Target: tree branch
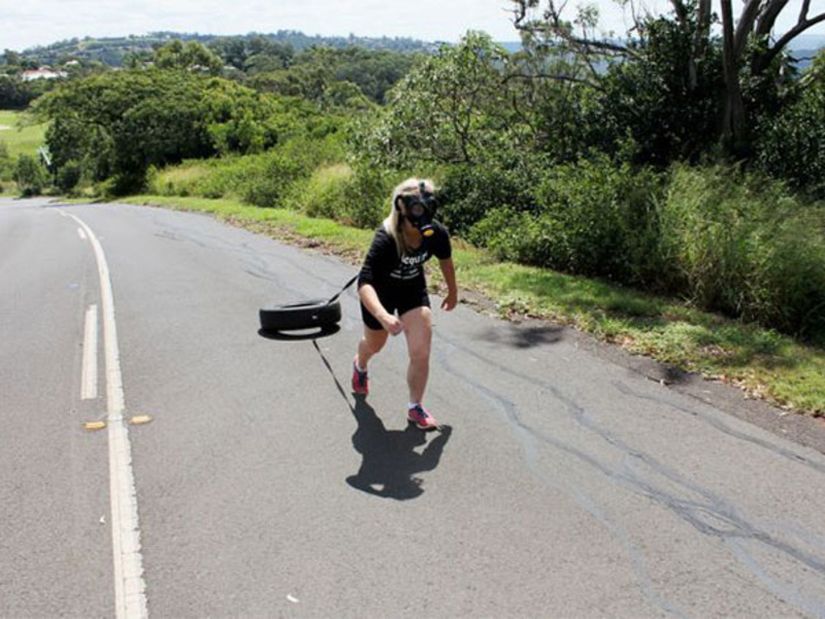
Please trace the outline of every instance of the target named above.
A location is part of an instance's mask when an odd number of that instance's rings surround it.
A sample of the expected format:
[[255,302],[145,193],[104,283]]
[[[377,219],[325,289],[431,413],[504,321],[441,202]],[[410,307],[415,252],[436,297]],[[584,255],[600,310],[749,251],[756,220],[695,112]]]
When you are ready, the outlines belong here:
[[697,19],[697,26],[694,41],[694,55],[697,59],[703,57],[709,34],[711,18],[711,0],[699,0]]
[[635,57],[639,56],[634,51],[625,46],[602,40],[598,40],[587,36],[576,36],[562,19],[561,14],[567,5],[567,0],[557,6],[555,0],[549,0],[544,16],[547,25],[542,25],[526,20],[527,10],[538,3],[534,0],[514,0],[516,4],[514,26],[521,32],[533,35],[553,36],[565,42],[581,54],[594,54],[617,55]]
[[802,23],[806,21],[808,13],[810,6],[810,0],[804,0],[798,21],[798,23]]
[[672,4],[678,20],[682,26],[687,25],[688,19],[688,14],[687,9],[682,1],[683,0],[671,0],[671,4]]
[[[759,10],[762,4],[762,0],[748,0],[742,12],[736,28],[733,40],[733,55],[737,62],[741,58],[747,43],[748,38],[754,29],[754,25],[759,14]],[[787,0],[773,0],[777,2],[783,2]]]
[[772,48],[763,55],[758,65],[760,70],[764,70],[783,49],[795,38],[816,24],[825,21],[825,12],[800,22],[777,41]]
[[773,28],[780,13],[787,5],[790,0],[774,0],[769,2],[764,11],[757,22],[756,33],[759,36],[769,35]]

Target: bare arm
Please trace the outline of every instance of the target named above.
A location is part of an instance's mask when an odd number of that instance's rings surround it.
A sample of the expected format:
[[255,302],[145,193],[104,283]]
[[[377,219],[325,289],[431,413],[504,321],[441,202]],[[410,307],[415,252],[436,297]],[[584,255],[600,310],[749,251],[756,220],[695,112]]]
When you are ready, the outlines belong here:
[[372,284],[364,283],[358,289],[359,298],[368,311],[379,321],[390,334],[395,335],[403,331],[403,323],[395,316],[389,313],[380,302],[378,295]]
[[441,308],[447,311],[451,311],[456,306],[458,299],[458,295],[454,264],[452,258],[448,258],[439,261],[440,268],[448,289],[448,294],[442,302]]

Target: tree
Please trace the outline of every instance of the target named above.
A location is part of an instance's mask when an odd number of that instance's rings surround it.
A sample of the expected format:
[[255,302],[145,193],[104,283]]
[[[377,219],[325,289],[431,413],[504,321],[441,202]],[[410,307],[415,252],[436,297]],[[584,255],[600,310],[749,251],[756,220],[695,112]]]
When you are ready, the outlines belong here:
[[278,138],[278,129],[271,118],[277,111],[277,103],[266,96],[227,80],[206,77],[188,72],[152,69],[111,72],[70,82],[36,102],[35,109],[40,116],[51,121],[46,137],[56,170],[73,161],[81,162],[85,175],[98,181],[114,175],[121,190],[139,189],[149,165],[160,166],[190,158],[208,157],[220,152],[256,152],[273,145]]
[[[745,94],[750,82],[781,79],[781,55],[792,40],[816,24],[825,21],[825,12],[811,14],[811,0],[802,0],[801,10],[794,26],[783,32],[776,32],[777,20],[788,9],[789,0],[745,0],[737,18],[735,18],[731,0],[720,0],[722,29],[723,102],[718,131],[723,143],[731,153],[739,154],[746,150],[753,119],[749,114]],[[575,54],[584,60],[591,70],[591,77],[598,82],[597,62],[635,61],[639,59],[639,49],[645,46],[648,25],[654,18],[651,14],[637,14],[635,0],[616,0],[620,4],[629,6],[634,16],[634,25],[623,39],[598,33],[598,13],[592,8],[581,9],[572,22],[563,17],[566,2],[547,0],[543,12],[537,17],[534,12],[541,6],[541,0],[512,0],[514,4],[515,26],[528,41]],[[691,43],[689,56],[685,65],[689,87],[693,89],[699,88],[698,75],[712,47],[718,44],[710,29],[715,20],[711,0],[670,0],[675,22]]]
[[806,190],[820,199],[825,199],[825,150],[822,146],[825,142],[825,50],[818,54],[809,70],[801,78],[796,98],[773,118],[766,118],[761,122],[757,147],[757,162],[767,173],[786,180],[794,187]]
[[174,40],[157,49],[154,54],[154,62],[159,68],[168,69],[179,69],[198,70],[215,75],[219,74],[223,66],[222,59],[202,44],[195,41],[189,41],[184,43],[179,40]]
[[31,156],[26,154],[21,154],[17,160],[14,173],[14,178],[21,192],[25,196],[39,195],[48,184],[48,173],[41,163]]
[[509,54],[483,33],[470,33],[456,46],[444,46],[434,55],[414,68],[390,92],[385,112],[363,137],[366,142],[363,149],[386,165],[402,167],[411,162],[427,161],[441,163],[478,163],[499,149],[502,141],[512,140],[524,127],[512,107],[504,74]]
[[0,75],[0,109],[21,109],[26,107],[39,93],[34,93],[29,83],[24,82],[17,77],[13,77],[4,75]]
[[[825,20],[825,12],[809,16],[811,0],[804,0],[796,24],[784,33],[774,32],[777,20],[790,0],[746,0],[738,19],[734,21],[731,0],[721,0],[723,35],[723,62],[726,91],[723,124],[723,136],[737,150],[745,139],[748,127],[741,80],[745,64],[749,61],[749,73],[756,78],[766,77],[773,62],[783,51],[792,40],[816,24]],[[686,0],[671,0],[677,8],[677,13],[687,14],[691,6],[685,4]],[[709,13],[710,0],[700,0],[699,7]]]
[[11,66],[20,66],[22,63],[22,56],[18,52],[8,49],[4,49],[4,64]]

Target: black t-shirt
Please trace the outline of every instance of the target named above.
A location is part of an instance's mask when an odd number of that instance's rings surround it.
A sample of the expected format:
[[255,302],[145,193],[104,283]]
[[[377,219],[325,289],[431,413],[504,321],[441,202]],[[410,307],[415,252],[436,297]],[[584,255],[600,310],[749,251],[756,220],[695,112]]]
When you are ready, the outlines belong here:
[[400,285],[422,287],[426,287],[423,265],[433,254],[441,260],[451,258],[451,247],[449,234],[446,228],[438,222],[433,222],[434,234],[430,237],[422,237],[421,246],[399,257],[395,242],[382,226],[377,230],[359,275],[358,286],[368,283],[377,288]]

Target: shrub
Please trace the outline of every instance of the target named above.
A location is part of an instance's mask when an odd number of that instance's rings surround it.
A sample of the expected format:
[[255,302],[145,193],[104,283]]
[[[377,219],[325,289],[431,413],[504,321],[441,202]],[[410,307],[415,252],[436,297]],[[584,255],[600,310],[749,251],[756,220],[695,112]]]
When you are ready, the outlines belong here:
[[390,198],[393,190],[396,185],[411,175],[403,172],[391,171],[379,167],[357,166],[345,186],[343,208],[339,220],[361,228],[376,228],[387,215],[390,205]]
[[534,191],[535,203],[528,211],[508,205],[495,209],[470,230],[470,241],[488,246],[501,257],[578,274],[604,277],[623,282],[638,283],[645,281],[655,269],[656,227],[655,203],[662,185],[656,174],[647,170],[635,171],[628,165],[617,167],[605,157],[547,169]]
[[82,166],[77,160],[70,160],[59,169],[56,175],[55,184],[59,190],[65,193],[71,192],[80,182],[82,175]]
[[[185,161],[179,165],[160,169],[153,167],[147,171],[147,186],[150,192],[158,195],[177,196],[202,195],[200,185],[204,178],[210,175],[209,161],[195,160],[193,161]],[[205,197],[222,197],[223,194]]]
[[671,184],[661,210],[661,253],[668,267],[676,276],[674,283],[700,307],[723,312],[811,339],[822,340],[825,334],[825,205],[803,203],[780,183],[722,167],[698,169],[679,166],[673,169]]
[[307,136],[300,136],[264,153],[253,155],[224,157],[219,159],[187,161],[179,165],[159,170],[151,170],[148,176],[148,184],[151,191],[163,195],[198,196],[210,198],[234,196],[250,204],[264,207],[297,205],[301,202],[293,198],[295,184],[307,180],[317,167],[340,161],[343,157],[340,138],[333,133],[321,139],[313,139]]
[[353,167],[342,164],[319,167],[306,182],[295,184],[296,204],[309,215],[332,218],[345,224],[363,228],[376,228],[386,216],[389,209],[392,190],[400,182],[412,174],[400,171],[393,171],[361,165]]
[[0,140],[0,182],[12,180],[13,176],[14,168],[6,143]]
[[[767,173],[786,180],[795,187],[808,191],[820,198],[825,198],[825,149],[821,148],[825,140],[825,84],[820,84],[804,92],[799,100],[786,108],[778,116],[764,119],[760,127],[756,163]],[[823,76],[825,76],[825,56],[823,56]]]
[[300,195],[298,206],[308,215],[312,217],[324,217],[334,219],[340,219],[343,214],[348,211],[346,190],[353,173],[351,168],[344,164],[335,164],[319,167],[299,189]]
[[41,163],[35,158],[26,154],[21,154],[18,158],[15,166],[14,175],[14,180],[16,181],[21,192],[25,196],[40,195],[48,184],[48,173]]
[[497,208],[508,208],[518,211],[531,209],[535,202],[533,191],[536,180],[537,172],[526,165],[498,165],[494,162],[483,165],[455,165],[447,168],[439,196],[440,203],[439,216],[455,235],[466,235],[475,224],[483,219],[487,213]]

